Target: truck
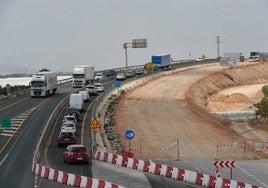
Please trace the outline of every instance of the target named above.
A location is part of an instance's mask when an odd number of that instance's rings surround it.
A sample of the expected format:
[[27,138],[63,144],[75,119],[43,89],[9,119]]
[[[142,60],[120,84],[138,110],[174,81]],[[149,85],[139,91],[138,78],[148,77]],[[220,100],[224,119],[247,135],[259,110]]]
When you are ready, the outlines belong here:
[[39,72],[38,72],[33,75],[32,76],[30,83],[30,93],[31,97],[45,97],[51,94],[55,94],[55,93],[57,89],[57,74],[56,72],[48,71],[41,71]]
[[158,55],[153,55],[151,58],[151,62],[156,66],[158,70],[170,70],[171,66],[170,63],[171,65],[171,58],[170,54],[162,54]]
[[75,88],[77,87],[80,88],[85,86],[93,81],[94,81],[94,66],[88,65],[78,65],[80,66],[75,66],[73,72],[72,77],[73,75],[72,87]]

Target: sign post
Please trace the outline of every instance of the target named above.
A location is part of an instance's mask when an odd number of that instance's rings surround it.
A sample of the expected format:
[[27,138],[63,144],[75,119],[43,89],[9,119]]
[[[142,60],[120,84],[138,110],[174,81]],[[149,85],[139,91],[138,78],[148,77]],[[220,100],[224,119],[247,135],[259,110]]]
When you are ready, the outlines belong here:
[[131,151],[130,144],[130,140],[132,140],[135,136],[135,135],[134,131],[130,130],[126,130],[125,135],[125,136],[129,141],[129,153]]
[[92,129],[92,133],[91,131],[92,135],[92,152],[95,148],[96,144],[96,130],[101,128],[101,126],[95,117],[94,118],[91,122],[89,126],[90,129]]
[[126,68],[128,67],[128,63],[127,50],[128,47],[137,48],[147,48],[147,39],[134,39],[133,38],[132,43],[127,43],[127,42],[123,44],[123,48],[125,49],[125,54]]
[[232,168],[236,167],[235,166],[235,161],[214,161],[213,165],[214,165],[216,172],[216,177],[220,177],[219,167],[220,168],[230,168],[230,180],[232,180]]
[[119,89],[117,89],[118,91],[118,96],[120,94],[119,90],[120,92],[119,88],[121,87],[121,82],[120,81],[116,81],[115,83],[115,87]]

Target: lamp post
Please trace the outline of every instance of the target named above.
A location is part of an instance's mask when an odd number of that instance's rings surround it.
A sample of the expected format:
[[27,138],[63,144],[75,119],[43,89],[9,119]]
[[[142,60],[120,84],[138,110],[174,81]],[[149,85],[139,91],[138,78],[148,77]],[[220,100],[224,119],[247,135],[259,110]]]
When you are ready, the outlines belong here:
[[125,56],[126,68],[128,67],[128,61],[127,54],[127,50],[128,46],[126,45],[129,43],[125,43],[124,42],[123,47],[125,50]]

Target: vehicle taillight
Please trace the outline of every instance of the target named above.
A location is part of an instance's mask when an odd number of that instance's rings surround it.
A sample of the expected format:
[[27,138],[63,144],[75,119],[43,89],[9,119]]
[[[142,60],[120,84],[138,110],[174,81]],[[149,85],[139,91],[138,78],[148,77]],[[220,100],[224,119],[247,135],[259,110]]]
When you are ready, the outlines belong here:
[[73,136],[72,135],[71,140],[75,141],[77,139],[75,138],[77,137]]

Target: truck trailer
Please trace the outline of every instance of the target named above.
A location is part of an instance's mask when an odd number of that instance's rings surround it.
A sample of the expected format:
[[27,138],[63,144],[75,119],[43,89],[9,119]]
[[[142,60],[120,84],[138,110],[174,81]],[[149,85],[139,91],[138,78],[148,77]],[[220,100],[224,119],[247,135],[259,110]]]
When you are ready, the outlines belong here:
[[162,54],[160,55],[153,55],[151,58],[151,62],[160,70],[170,70],[171,66],[170,63],[171,65],[171,58],[170,54]]
[[92,82],[93,80],[94,82],[94,66],[88,65],[81,65],[79,66],[75,66],[73,72],[73,77],[72,86],[73,88],[78,87],[83,87]]
[[56,92],[57,88],[57,74],[56,72],[46,71],[42,71],[33,75],[30,82],[30,89],[31,97],[45,97]]

